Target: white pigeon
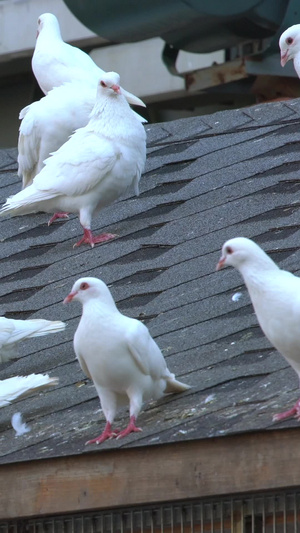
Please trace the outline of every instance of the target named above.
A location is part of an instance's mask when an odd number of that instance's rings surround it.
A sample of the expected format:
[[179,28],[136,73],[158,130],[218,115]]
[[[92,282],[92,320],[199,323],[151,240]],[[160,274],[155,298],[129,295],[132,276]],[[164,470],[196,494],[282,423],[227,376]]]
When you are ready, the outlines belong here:
[[[45,160],[65,143],[76,129],[86,126],[91,112],[96,102],[96,90],[94,86],[88,85],[84,82],[78,81],[64,84],[51,90],[48,95],[22,109],[19,116],[22,120],[19,131],[18,150],[18,175],[23,179],[23,189],[31,184],[34,178],[43,168]],[[144,118],[132,111],[135,116],[142,122],[147,122]]]
[[18,146],[18,175],[23,178],[23,189],[31,184],[35,175],[39,173],[44,165],[44,160],[48,158],[51,153],[59,149],[68,139],[75,130],[84,126],[88,123],[89,117],[96,100],[96,91],[94,88],[82,83],[68,83],[50,91],[48,95],[22,109],[19,117],[22,121],[20,127]]
[[80,222],[84,231],[84,236],[75,246],[87,243],[93,247],[95,243],[106,241],[116,236],[111,234],[103,234],[99,236],[93,236],[91,230],[91,221],[93,214],[119,198],[131,185],[138,195],[138,186],[141,174],[144,168],[146,156],[146,137],[145,130],[140,121],[132,111],[123,95],[119,85],[119,75],[112,72],[103,75],[98,85],[97,98],[88,123],[85,127],[78,129],[62,147],[45,161],[45,165],[33,181],[31,185],[8,199],[2,209],[0,214],[22,215],[40,211],[50,212],[57,211],[79,213]]
[[300,76],[300,24],[297,24],[290,27],[282,33],[279,41],[279,45],[281,53],[281,65],[283,68],[289,60],[293,59],[294,67],[299,78]]
[[19,342],[29,338],[46,335],[52,333],[56,333],[64,330],[66,326],[65,322],[57,321],[52,321],[41,319],[35,319],[21,320],[9,319],[4,317],[0,317],[0,364],[18,356],[17,345]]
[[[66,82],[81,81],[92,84],[95,89],[99,80],[106,72],[96,65],[90,56],[78,48],[65,43],[62,39],[58,20],[52,13],[43,13],[38,19],[37,37],[36,44],[32,60],[32,69],[39,85],[42,91],[46,94],[52,89],[61,85]],[[122,89],[124,95],[129,103],[145,107],[145,104],[137,97]]]
[[[94,382],[106,420],[105,430],[96,438],[86,444],[94,443],[98,444],[112,437],[122,438],[132,432],[141,431],[136,425],[136,420],[144,401],[161,398],[166,393],[178,393],[188,390],[189,386],[176,380],[174,375],[170,372],[160,349],[151,336],[146,326],[138,320],[125,316],[119,312],[108,288],[103,281],[96,278],[89,277],[82,278],[75,282],[69,295],[65,298],[64,303],[68,303],[74,300],[82,303],[83,309],[81,319],[74,337],[74,349],[82,370]],[[118,406],[126,404],[129,400],[130,408],[130,421],[126,429],[120,432],[111,429]]]
[[[285,270],[281,270],[267,254],[252,240],[241,237],[226,241],[222,248],[222,254],[217,266],[217,270],[227,266],[232,266],[238,269],[242,276],[247,288],[259,323],[264,333],[271,343],[285,358],[300,378],[300,278]],[[279,421],[292,416],[300,419],[300,399],[293,408],[285,412],[274,415],[273,420]]]
[[51,378],[46,374],[32,374],[27,376],[17,376],[9,378],[4,380],[0,380],[0,407],[4,407],[8,405],[17,399],[20,399],[31,394],[31,393],[36,392],[42,391],[44,389],[58,384],[58,378]]

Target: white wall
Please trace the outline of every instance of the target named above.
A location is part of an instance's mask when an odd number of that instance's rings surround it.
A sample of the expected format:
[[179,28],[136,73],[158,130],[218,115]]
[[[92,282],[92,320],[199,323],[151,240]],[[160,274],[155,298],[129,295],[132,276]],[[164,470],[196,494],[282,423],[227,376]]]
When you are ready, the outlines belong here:
[[[141,42],[116,45],[95,49],[90,54],[94,61],[104,70],[113,70],[119,73],[121,77],[121,83],[126,89],[143,98],[151,97],[151,101],[157,101],[176,96],[176,97],[185,92],[185,83],[183,78],[175,76],[169,73],[161,58],[162,51],[165,44],[163,40],[159,38],[154,38]],[[222,63],[224,60],[224,52],[221,51],[209,54],[194,54],[180,51],[176,68],[181,72],[190,71],[210,66],[214,62]]]
[[0,3],[0,61],[9,60],[20,55],[26,54],[34,49],[36,37],[37,19],[42,13],[49,12],[54,14],[58,17],[64,39],[68,41],[84,39],[96,36],[76,19],[62,0],[2,0]]

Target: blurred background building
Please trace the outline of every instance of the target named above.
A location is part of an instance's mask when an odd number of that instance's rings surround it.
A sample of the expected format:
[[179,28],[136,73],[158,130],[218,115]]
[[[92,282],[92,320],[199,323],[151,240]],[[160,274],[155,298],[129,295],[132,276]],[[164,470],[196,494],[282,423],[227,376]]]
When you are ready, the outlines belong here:
[[123,86],[143,99],[147,105],[145,116],[151,122],[156,122],[209,113],[220,110],[250,105],[258,101],[298,96],[300,81],[296,79],[291,63],[282,72],[278,47],[278,35],[291,24],[300,21],[298,0],[249,0],[241,2],[236,0],[206,2],[195,0],[185,3],[180,0],[166,0],[163,4],[157,0],[140,2],[115,0],[99,2],[68,0],[0,0],[0,112],[2,127],[0,131],[0,147],[11,147],[17,145],[19,121],[18,116],[22,107],[40,98],[42,94],[31,71],[31,59],[35,44],[37,21],[38,16],[45,12],[53,12],[59,19],[63,40],[85,49],[102,69],[116,71],[120,74]]

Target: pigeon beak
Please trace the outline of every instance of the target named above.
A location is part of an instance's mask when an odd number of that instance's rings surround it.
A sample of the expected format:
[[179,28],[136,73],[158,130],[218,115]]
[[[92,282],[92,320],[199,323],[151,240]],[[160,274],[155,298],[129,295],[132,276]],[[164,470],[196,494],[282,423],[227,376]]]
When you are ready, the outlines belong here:
[[146,107],[146,105],[142,100],[131,93],[125,90],[124,88],[120,88],[121,90],[121,94],[123,94],[128,102],[130,104],[139,106]]
[[288,48],[285,52],[281,52],[281,65],[283,68],[288,61],[289,59],[289,50]]
[[120,94],[121,94],[120,86],[116,85],[112,85],[111,87],[115,93]]
[[65,304],[70,303],[77,294],[77,292],[72,292],[63,300],[63,304]]
[[222,269],[225,265],[226,256],[222,256],[219,261],[216,267],[216,271],[218,271]]

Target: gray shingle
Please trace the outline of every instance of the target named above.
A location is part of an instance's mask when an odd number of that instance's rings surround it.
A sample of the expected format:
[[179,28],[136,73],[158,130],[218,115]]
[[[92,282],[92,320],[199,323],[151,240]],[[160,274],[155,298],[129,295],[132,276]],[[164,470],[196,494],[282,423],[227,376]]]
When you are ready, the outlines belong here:
[[[20,359],[1,365],[0,378],[33,372],[47,372],[60,378],[59,386],[44,393],[26,398],[0,410],[0,463],[93,452],[94,447],[84,447],[85,441],[99,434],[105,423],[94,387],[82,373],[74,357],[72,339],[82,310],[78,304],[63,306],[62,301],[76,279],[86,274],[101,277],[109,284],[120,309],[128,315],[143,319],[162,349],[171,370],[194,387],[183,395],[169,397],[145,406],[139,421],[144,431],[122,440],[105,442],[100,449],[153,445],[169,441],[204,438],[249,431],[273,429],[272,415],[292,403],[297,397],[297,377],[281,356],[272,349],[257,324],[247,292],[238,273],[233,270],[214,272],[222,244],[227,238],[240,235],[248,236],[263,246],[282,267],[299,273],[299,253],[300,101],[270,104],[155,125],[147,125],[149,155],[139,198],[129,196],[103,211],[95,221],[95,229],[108,230],[121,236],[114,241],[94,248],[83,247],[74,250],[71,246],[81,233],[77,217],[73,216],[67,221],[47,226],[48,215],[42,214],[1,220],[1,258],[0,313],[13,318],[39,317],[65,320],[69,325],[64,333],[30,340],[20,346]],[[20,182],[16,175],[16,150],[1,150],[0,155],[0,192],[2,201],[20,189]],[[30,433],[16,439],[10,423],[11,414],[19,410],[32,428]],[[119,414],[120,426],[127,424],[128,411]],[[275,426],[293,427],[298,422],[291,420]],[[232,294],[241,292],[241,298],[233,303]]]

